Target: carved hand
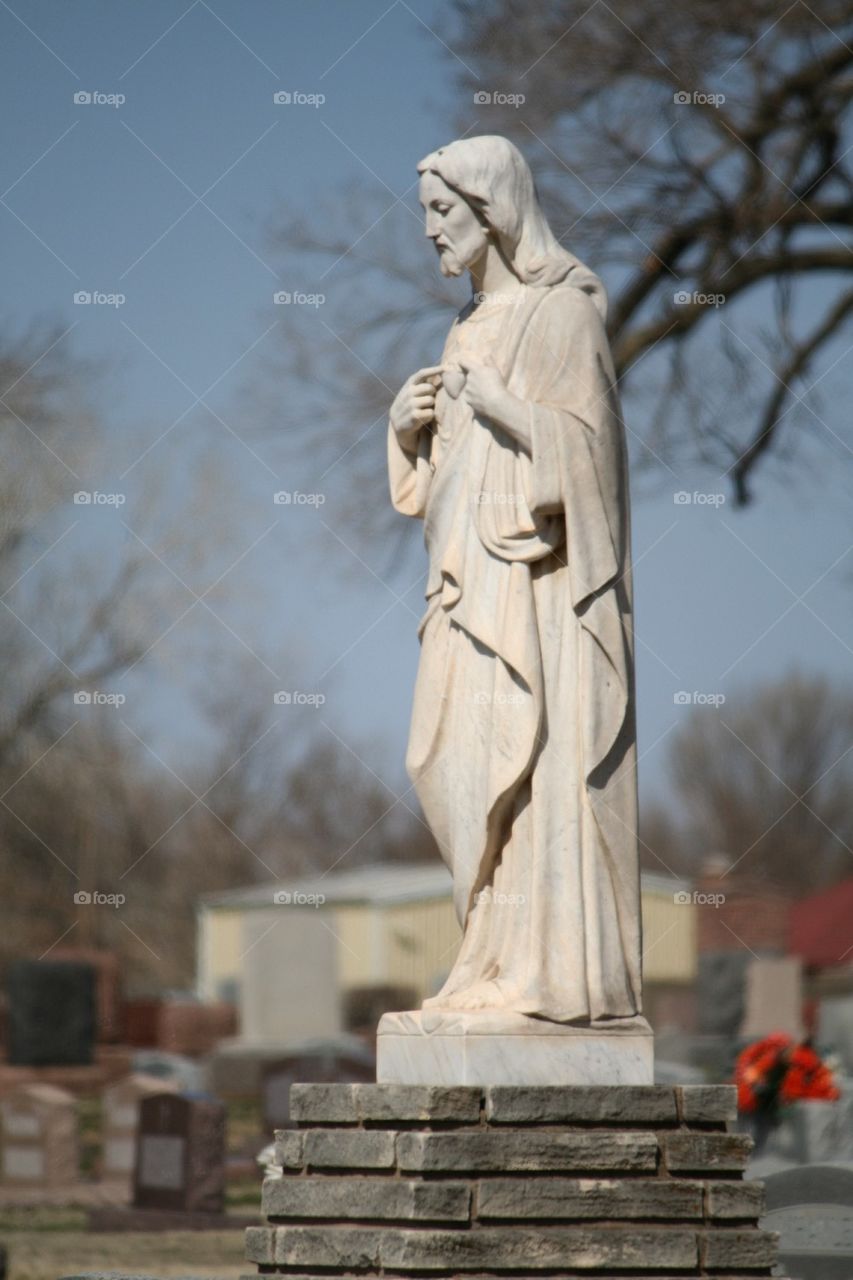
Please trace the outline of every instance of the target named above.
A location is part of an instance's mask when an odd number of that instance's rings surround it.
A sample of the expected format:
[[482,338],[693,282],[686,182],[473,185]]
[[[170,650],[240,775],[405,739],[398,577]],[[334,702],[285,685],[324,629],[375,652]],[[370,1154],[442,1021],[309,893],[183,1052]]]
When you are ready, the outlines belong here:
[[390,412],[390,421],[403,447],[414,447],[418,433],[422,427],[433,420],[435,411],[435,396],[441,381],[442,365],[420,369],[406,381],[393,402]]

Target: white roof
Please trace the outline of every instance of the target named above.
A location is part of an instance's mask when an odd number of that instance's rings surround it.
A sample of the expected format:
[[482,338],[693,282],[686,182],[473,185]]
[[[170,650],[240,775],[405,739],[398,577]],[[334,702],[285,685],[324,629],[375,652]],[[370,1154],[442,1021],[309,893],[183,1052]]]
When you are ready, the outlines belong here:
[[451,897],[452,881],[445,864],[437,861],[406,864],[382,862],[347,870],[334,869],[299,878],[250,886],[204,897],[201,904],[208,909],[259,908],[275,906],[275,894],[286,893],[298,901],[298,895],[306,895],[309,902],[314,901],[322,905],[337,905],[371,903],[386,905]]
[[[452,894],[452,879],[444,863],[436,861],[409,863],[382,862],[347,870],[335,869],[295,879],[256,884],[204,897],[200,900],[205,909],[269,908],[276,904],[276,894],[289,894],[292,900],[304,895],[303,901],[324,906],[365,904],[392,905],[449,898]],[[666,894],[687,888],[687,883],[661,874],[642,872],[642,887],[645,892]]]

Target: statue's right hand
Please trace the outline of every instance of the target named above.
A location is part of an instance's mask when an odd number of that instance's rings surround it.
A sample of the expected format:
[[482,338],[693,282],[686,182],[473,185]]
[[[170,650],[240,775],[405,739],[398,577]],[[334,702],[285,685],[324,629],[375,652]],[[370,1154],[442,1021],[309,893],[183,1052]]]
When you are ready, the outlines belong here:
[[420,429],[434,419],[435,411],[435,398],[445,366],[434,366],[420,369],[406,381],[393,402],[390,412],[390,422],[402,444],[413,444]]

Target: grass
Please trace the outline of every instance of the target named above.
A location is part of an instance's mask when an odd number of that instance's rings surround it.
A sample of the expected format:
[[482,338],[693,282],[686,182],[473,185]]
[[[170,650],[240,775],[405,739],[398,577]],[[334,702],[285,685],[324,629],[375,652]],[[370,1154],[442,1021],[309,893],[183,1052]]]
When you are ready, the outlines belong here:
[[218,1280],[234,1280],[254,1269],[243,1260],[243,1239],[240,1231],[99,1234],[58,1228],[46,1231],[32,1228],[0,1235],[8,1254],[8,1280],[58,1280],[62,1277],[93,1271],[115,1271],[155,1277],[209,1276]]

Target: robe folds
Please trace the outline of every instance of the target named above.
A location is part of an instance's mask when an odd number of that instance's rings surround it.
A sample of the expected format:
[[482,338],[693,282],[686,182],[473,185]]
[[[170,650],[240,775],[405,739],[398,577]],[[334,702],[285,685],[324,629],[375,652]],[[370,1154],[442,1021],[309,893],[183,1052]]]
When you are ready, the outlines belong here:
[[402,447],[392,427],[388,443],[391,496],[397,511],[423,519],[430,567],[406,768],[453,878],[455,907],[464,932],[460,952],[443,988],[424,1008],[501,1008],[558,1022],[630,1017],[641,1010],[641,956],[629,512],[624,431],[599,298],[579,285],[583,273],[571,271],[562,283],[546,287],[525,286],[508,300],[464,309],[450,330],[441,364],[495,364],[512,394],[528,406],[531,453],[495,425],[474,416],[464,397],[438,390],[434,423],[419,432],[416,450]]

